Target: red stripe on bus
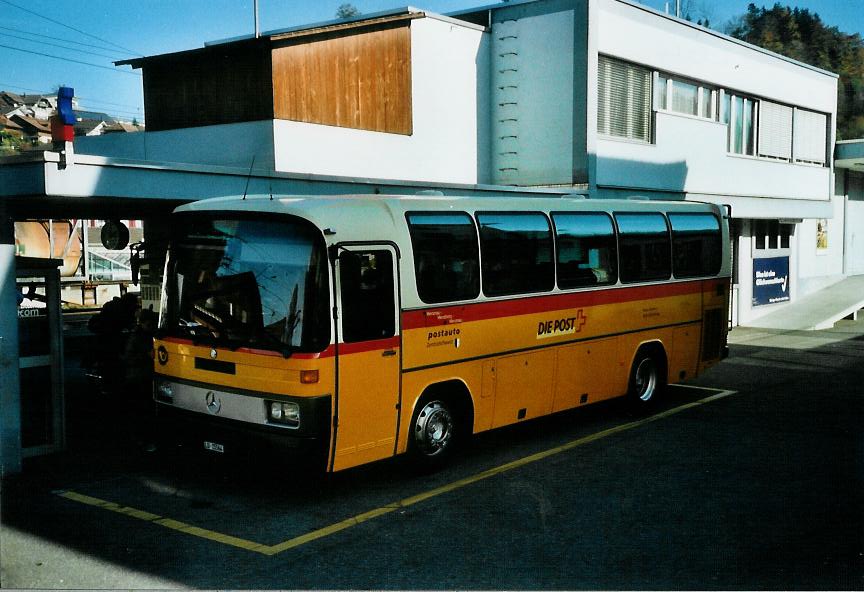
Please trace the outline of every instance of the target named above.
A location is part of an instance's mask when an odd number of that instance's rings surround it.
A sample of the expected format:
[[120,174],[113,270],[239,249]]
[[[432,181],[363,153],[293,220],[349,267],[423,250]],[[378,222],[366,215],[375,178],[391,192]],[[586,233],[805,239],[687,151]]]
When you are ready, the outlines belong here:
[[388,338],[352,343],[339,343],[339,354],[343,355],[361,353],[380,350],[395,349],[401,347],[401,340],[400,335]]
[[[388,338],[352,343],[340,343],[339,349],[340,355],[353,354],[381,350],[398,348],[402,345],[400,335]],[[306,353],[296,352],[291,354],[290,358],[304,360],[328,358],[334,356],[337,348],[331,344],[321,352]],[[241,347],[231,351],[243,353],[276,357],[282,357],[281,353],[275,351]],[[192,340],[175,337],[165,337],[161,341],[184,345],[195,345]]]
[[685,282],[626,288],[606,289],[545,296],[535,296],[508,300],[449,306],[431,309],[407,311],[402,314],[402,329],[406,330],[459,323],[554,311],[572,308],[585,307],[698,293],[702,291],[704,280]]
[[[294,359],[315,359],[331,357],[335,355],[335,348],[332,344],[321,352],[306,353],[296,352],[292,353],[290,357]],[[281,353],[276,351],[259,349],[253,348],[241,347],[230,351],[275,357],[283,357]],[[160,340],[175,344],[197,346],[192,340],[176,337],[165,337]],[[225,348],[217,348],[217,350],[225,351]],[[199,347],[210,347],[198,344]]]

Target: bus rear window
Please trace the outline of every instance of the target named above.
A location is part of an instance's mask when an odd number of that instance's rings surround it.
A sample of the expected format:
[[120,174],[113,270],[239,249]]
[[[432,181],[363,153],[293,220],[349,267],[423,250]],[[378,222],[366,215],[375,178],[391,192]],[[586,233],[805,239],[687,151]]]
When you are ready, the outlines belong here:
[[545,215],[538,213],[484,213],[477,215],[480,231],[482,258],[483,290],[486,295],[497,296],[549,291],[555,286],[552,239],[549,222]]
[[412,213],[407,216],[413,251],[418,294],[422,301],[429,304],[473,299],[480,294],[479,254],[476,228],[471,217],[465,213]]
[[609,284],[614,284],[617,280],[617,250],[613,224],[608,214],[601,213],[552,214],[557,240],[557,265],[558,287],[564,289]]
[[722,253],[720,226],[719,221],[713,214],[669,214],[669,219],[672,229],[673,267],[674,275],[681,278],[714,275],[720,272]]
[[671,273],[671,257],[669,233],[664,215],[660,213],[617,213],[615,217],[619,230],[620,275],[623,282],[635,282],[668,279]]

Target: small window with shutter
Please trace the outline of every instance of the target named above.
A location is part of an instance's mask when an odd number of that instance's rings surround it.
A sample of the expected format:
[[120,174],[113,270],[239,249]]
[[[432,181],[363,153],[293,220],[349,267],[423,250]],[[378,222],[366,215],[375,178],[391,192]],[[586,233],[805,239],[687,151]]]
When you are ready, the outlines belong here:
[[765,100],[761,100],[760,104],[759,135],[759,156],[787,160],[791,160],[792,154],[792,134],[793,112],[792,107]]
[[827,115],[813,111],[795,108],[794,113],[794,157],[796,161],[824,165],[826,161],[827,141]]
[[598,72],[598,134],[647,142],[651,142],[651,108],[652,98],[651,87],[652,71],[640,66],[605,56],[600,56]]

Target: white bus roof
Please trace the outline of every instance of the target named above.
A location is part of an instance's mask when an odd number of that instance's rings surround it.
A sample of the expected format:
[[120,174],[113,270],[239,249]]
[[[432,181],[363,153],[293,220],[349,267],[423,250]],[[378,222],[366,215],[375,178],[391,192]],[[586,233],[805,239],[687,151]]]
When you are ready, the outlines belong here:
[[229,197],[202,200],[179,207],[176,212],[251,212],[292,215],[308,220],[322,230],[329,229],[327,242],[393,240],[399,242],[405,238],[405,214],[411,212],[513,212],[597,211],[616,212],[649,211],[678,212],[711,212],[720,215],[720,206],[706,203],[636,199],[630,200],[592,200],[579,197],[541,197],[533,198],[500,196],[486,197],[342,195],[338,196],[272,196]]

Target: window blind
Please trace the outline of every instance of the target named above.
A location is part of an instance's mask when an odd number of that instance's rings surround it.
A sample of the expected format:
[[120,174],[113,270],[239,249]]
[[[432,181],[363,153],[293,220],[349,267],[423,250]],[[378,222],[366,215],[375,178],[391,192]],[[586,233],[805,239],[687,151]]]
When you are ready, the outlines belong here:
[[790,160],[792,155],[792,130],[793,108],[768,101],[762,100],[760,104],[758,137],[759,141],[758,155]]
[[651,82],[652,72],[646,68],[604,56],[600,56],[598,72],[598,133],[626,138],[650,141],[651,103]]
[[822,113],[796,108],[794,115],[794,151],[796,160],[825,164],[826,160],[827,128],[827,116]]

